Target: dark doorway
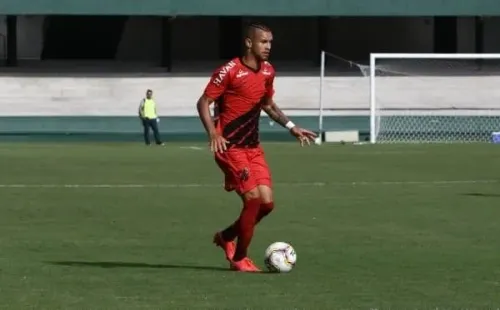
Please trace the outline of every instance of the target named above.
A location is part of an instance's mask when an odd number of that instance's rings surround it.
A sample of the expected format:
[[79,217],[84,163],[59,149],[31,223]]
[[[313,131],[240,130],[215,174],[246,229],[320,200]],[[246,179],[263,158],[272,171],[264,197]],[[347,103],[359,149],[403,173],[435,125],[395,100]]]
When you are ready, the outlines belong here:
[[127,18],[120,16],[48,16],[45,21],[44,28],[44,44],[42,54],[42,59],[82,59],[105,60],[114,59],[118,48]]
[[434,53],[457,53],[458,49],[457,17],[434,17]]
[[219,45],[220,59],[224,60],[228,60],[239,56],[243,49],[243,32],[242,17],[219,17]]

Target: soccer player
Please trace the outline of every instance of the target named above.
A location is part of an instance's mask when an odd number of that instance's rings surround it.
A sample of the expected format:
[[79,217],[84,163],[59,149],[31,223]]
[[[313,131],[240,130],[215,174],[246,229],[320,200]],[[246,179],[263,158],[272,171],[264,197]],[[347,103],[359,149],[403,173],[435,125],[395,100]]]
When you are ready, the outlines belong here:
[[[316,137],[315,133],[297,126],[285,116],[273,100],[275,72],[272,65],[267,61],[270,53],[273,36],[269,28],[260,24],[252,24],[247,29],[244,42],[246,49],[244,56],[232,59],[214,72],[197,104],[199,116],[209,136],[211,149],[215,154],[215,161],[225,175],[225,191],[236,191],[243,201],[243,207],[239,217],[232,225],[214,235],[214,243],[225,251],[225,255],[230,264],[231,269],[246,272],[259,272],[258,268],[247,255],[247,250],[251,242],[256,225],[274,209],[271,175],[262,149],[259,143],[259,119],[261,110],[265,111],[271,119],[285,127],[300,141],[301,145],[308,144]],[[214,102],[217,115],[213,120],[208,107]]]

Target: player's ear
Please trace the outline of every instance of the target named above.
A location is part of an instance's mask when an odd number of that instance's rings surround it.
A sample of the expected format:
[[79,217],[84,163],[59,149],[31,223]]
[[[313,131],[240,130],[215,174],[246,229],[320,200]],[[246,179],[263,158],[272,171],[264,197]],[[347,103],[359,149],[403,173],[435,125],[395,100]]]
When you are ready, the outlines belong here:
[[245,44],[246,48],[250,49],[252,46],[252,40],[249,38],[245,38]]

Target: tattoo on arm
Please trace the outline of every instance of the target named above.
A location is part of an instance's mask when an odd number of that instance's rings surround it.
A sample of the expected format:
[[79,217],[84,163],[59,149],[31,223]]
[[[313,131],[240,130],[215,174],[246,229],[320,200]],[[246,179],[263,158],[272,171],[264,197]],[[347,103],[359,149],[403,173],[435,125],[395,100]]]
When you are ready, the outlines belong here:
[[263,109],[268,115],[272,120],[278,123],[282,126],[285,127],[285,126],[289,121],[289,119],[281,110],[276,104],[276,103],[272,101],[268,104],[263,106]]

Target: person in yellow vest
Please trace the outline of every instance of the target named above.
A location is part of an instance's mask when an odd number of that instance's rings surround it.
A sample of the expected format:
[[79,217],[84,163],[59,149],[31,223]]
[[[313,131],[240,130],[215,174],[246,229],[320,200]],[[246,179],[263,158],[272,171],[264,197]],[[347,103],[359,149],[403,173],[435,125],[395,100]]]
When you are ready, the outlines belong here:
[[149,130],[151,128],[153,132],[155,141],[157,145],[165,145],[161,140],[159,131],[158,127],[159,119],[157,115],[156,108],[156,103],[152,98],[153,92],[149,88],[146,93],[146,97],[141,100],[139,108],[139,116],[142,122],[143,127],[144,131],[144,141],[146,145],[150,145]]

